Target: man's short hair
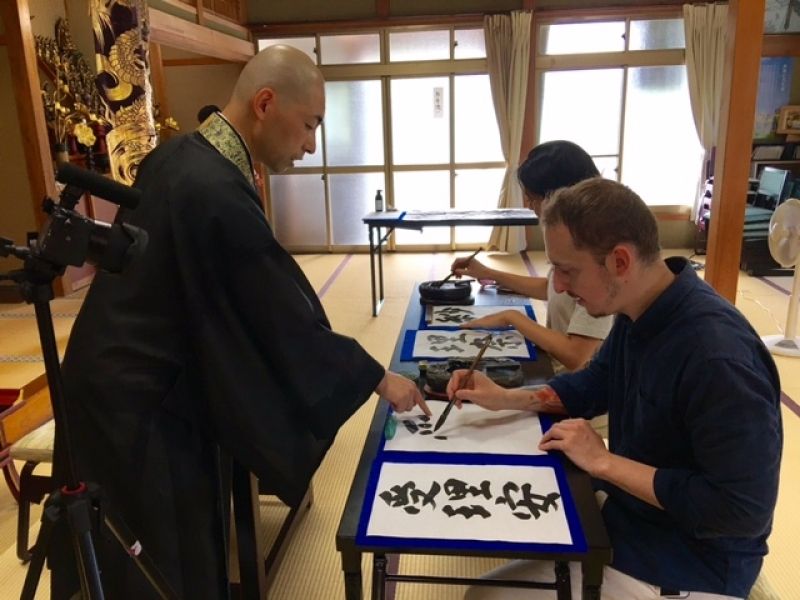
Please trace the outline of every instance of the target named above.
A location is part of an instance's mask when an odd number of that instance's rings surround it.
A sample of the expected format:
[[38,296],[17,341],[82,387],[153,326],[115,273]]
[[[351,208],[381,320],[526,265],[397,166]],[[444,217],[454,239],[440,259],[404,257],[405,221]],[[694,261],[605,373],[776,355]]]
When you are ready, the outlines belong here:
[[212,105],[206,105],[199,109],[197,116],[198,123],[202,123],[212,114],[220,111],[220,108],[216,105],[210,104]]
[[592,158],[585,150],[575,143],[564,140],[553,140],[538,145],[531,150],[526,159],[519,167],[517,171],[517,176],[520,183],[527,192],[535,194],[545,198],[560,188],[569,186],[589,178],[595,177],[600,174]]
[[597,177],[559,190],[545,201],[542,219],[543,227],[563,224],[569,230],[576,248],[590,251],[601,263],[615,246],[621,243],[629,243],[635,248],[641,260],[646,263],[652,263],[660,257],[660,249],[656,219],[642,199],[628,187],[613,181]]

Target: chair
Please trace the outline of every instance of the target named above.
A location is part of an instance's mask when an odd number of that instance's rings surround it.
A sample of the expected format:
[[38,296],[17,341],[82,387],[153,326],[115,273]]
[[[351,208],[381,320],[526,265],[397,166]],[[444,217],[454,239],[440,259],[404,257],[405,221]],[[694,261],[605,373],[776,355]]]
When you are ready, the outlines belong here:
[[[18,502],[17,556],[24,562],[30,560],[28,541],[30,506],[32,502],[39,503],[50,490],[50,476],[36,475],[32,472],[39,463],[52,463],[54,432],[54,424],[50,402],[49,390],[46,386],[46,376],[42,375],[21,389],[18,400],[0,414],[0,465],[12,495]],[[13,460],[25,461],[20,474],[16,469]]]
[[53,446],[55,435],[55,421],[50,419],[39,427],[28,434],[11,446],[10,453],[12,459],[21,461],[25,463],[20,473],[19,482],[17,548],[17,556],[24,562],[30,561],[31,555],[28,545],[28,534],[30,526],[30,507],[31,503],[39,504],[47,494],[51,493],[51,476],[34,474],[35,468],[41,463],[51,464],[53,459]]

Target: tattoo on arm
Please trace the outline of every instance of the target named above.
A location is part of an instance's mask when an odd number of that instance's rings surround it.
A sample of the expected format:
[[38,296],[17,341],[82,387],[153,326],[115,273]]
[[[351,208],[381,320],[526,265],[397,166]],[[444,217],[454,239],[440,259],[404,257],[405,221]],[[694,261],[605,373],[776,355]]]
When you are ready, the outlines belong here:
[[553,388],[548,385],[539,385],[528,388],[531,409],[541,412],[565,414],[565,409],[558,395]]

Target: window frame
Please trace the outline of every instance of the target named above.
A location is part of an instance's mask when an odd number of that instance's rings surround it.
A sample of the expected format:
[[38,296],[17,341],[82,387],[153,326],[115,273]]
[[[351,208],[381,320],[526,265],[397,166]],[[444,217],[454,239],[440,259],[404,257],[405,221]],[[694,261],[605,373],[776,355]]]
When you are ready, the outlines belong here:
[[[430,23],[422,25],[352,28],[322,29],[304,34],[294,31],[279,35],[260,34],[255,41],[258,50],[260,39],[301,38],[313,38],[316,62],[326,82],[381,80],[384,123],[384,166],[333,166],[328,164],[326,132],[324,124],[321,131],[322,165],[312,167],[293,167],[281,175],[318,174],[323,180],[325,189],[326,237],[324,249],[328,251],[347,251],[362,250],[368,245],[333,245],[333,224],[329,175],[371,173],[383,173],[385,181],[384,198],[387,206],[393,205],[394,199],[393,173],[430,170],[447,170],[450,175],[450,194],[448,206],[455,208],[456,171],[470,169],[505,168],[505,160],[476,162],[455,162],[455,77],[461,75],[487,75],[488,71],[487,58],[454,59],[456,30],[483,29],[482,20],[467,21],[461,20],[453,23]],[[446,77],[449,85],[449,120],[450,142],[449,161],[435,164],[393,164],[393,151],[391,101],[391,79]],[[395,32],[441,31],[448,30],[450,39],[450,58],[441,60],[389,62],[389,36]],[[328,65],[321,64],[320,41],[322,37],[345,35],[372,34],[379,33],[380,43],[380,62]],[[456,244],[455,228],[450,228],[449,244],[401,245],[405,251],[454,251],[462,246],[470,247],[475,244]],[[265,177],[267,215],[272,223],[274,217],[268,173]],[[293,245],[291,249],[298,252],[319,251],[319,247]],[[388,243],[391,250],[398,248],[392,235]]]
[[[535,130],[534,141],[540,135],[544,88],[544,76],[546,72],[555,71],[598,69],[609,68],[622,69],[622,90],[620,132],[617,155],[619,168],[615,180],[620,181],[622,175],[620,171],[623,160],[628,77],[630,68],[666,66],[686,66],[686,49],[642,50],[628,50],[631,21],[669,19],[683,19],[682,9],[665,7],[639,11],[614,10],[589,13],[585,11],[553,11],[549,13],[538,13],[534,15],[533,69],[535,96],[533,100]],[[544,26],[611,21],[624,21],[625,50],[614,52],[548,55],[540,50],[541,31]],[[691,220],[692,206],[680,204],[650,206],[651,210],[662,218],[668,220]]]

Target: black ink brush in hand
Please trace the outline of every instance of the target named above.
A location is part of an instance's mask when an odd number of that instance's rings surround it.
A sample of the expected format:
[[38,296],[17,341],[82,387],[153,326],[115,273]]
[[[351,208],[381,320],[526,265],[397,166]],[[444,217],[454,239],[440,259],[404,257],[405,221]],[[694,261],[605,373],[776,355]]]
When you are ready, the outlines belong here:
[[[438,281],[433,284],[434,287],[440,287],[452,277],[452,276],[456,274],[452,271],[443,279]],[[480,247],[472,253],[467,259],[466,264],[468,264],[478,253],[482,251],[482,247]]]
[[[480,360],[490,345],[492,340],[492,335],[490,332],[484,340],[483,345],[480,349],[477,355],[470,366],[466,375],[463,380],[459,389],[463,389],[468,383]],[[447,417],[452,409],[456,399],[456,390],[433,428],[434,433],[443,425]]]

